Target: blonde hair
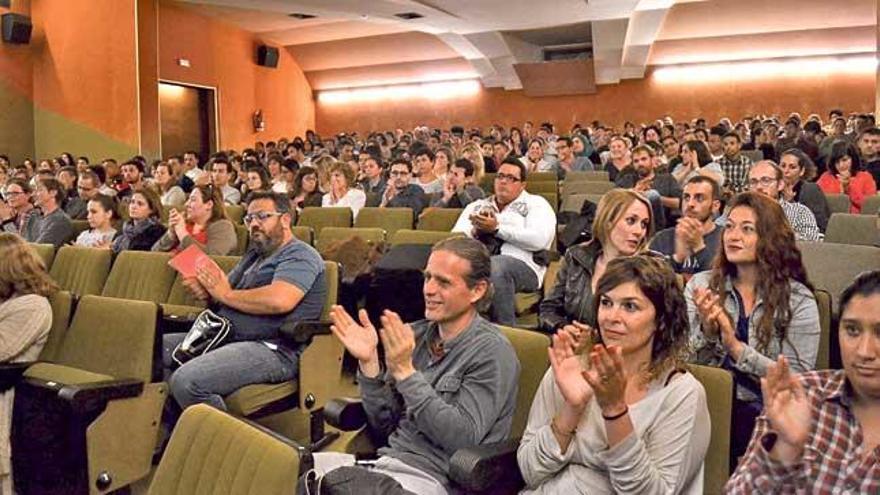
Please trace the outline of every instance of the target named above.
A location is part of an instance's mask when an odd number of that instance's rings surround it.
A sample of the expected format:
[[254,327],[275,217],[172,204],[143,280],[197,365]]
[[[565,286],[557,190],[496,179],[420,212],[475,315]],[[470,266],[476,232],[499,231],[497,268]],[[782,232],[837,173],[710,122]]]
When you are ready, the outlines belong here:
[[636,201],[640,202],[647,208],[649,221],[648,230],[637,249],[637,253],[644,251],[653,233],[653,212],[649,200],[640,193],[627,189],[613,189],[603,195],[599,203],[592,227],[593,238],[599,241],[603,248],[607,248],[606,244],[609,240],[610,232],[621,219],[631,204]]
[[316,169],[318,177],[319,186],[321,190],[327,190],[329,187],[329,182],[330,170],[337,161],[334,157],[325,154],[311,161],[312,166]]
[[9,233],[0,233],[0,260],[4,260],[0,264],[0,301],[5,301],[14,297],[32,294],[48,297],[58,290],[58,286],[49,276],[42,260],[26,242],[17,235]]

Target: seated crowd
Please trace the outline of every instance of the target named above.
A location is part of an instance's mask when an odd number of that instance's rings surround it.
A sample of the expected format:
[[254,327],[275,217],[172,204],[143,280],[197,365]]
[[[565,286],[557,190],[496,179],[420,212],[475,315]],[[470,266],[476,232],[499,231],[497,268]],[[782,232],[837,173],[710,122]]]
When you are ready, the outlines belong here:
[[[346,207],[355,219],[368,207],[412,209],[414,225],[428,208],[460,208],[452,237],[433,245],[424,270],[424,320],[408,322],[388,309],[375,321],[362,309],[354,316],[340,305],[329,310],[332,332],[357,364],[356,379],[369,429],[381,440],[377,459],[369,464],[315,453],[315,467],[300,479],[299,493],[325,493],[442,494],[454,492],[449,457],[459,448],[503,442],[511,435],[522,363],[498,326],[517,327],[517,296],[542,292],[535,331],[549,336],[549,366],[533,399],[516,457],[524,493],[703,493],[704,465],[712,433],[706,391],[687,367],[688,363],[724,369],[734,378],[728,493],[880,493],[880,272],[863,272],[838,300],[841,370],[817,370],[821,329],[818,304],[798,242],[821,242],[831,214],[825,194],[847,195],[851,213],[880,215],[863,208],[880,181],[880,132],[871,116],[833,111],[825,128],[819,116],[750,117],[709,127],[704,119],[675,122],[669,117],[638,127],[628,122],[619,130],[595,122],[559,136],[551,123],[519,128],[399,130],[321,139],[316,133],[213,155],[203,167],[195,151],[149,163],[143,157],[94,163],[71,155],[13,166],[0,155],[0,363],[36,359],[52,324],[48,299],[58,288],[27,243],[80,246],[97,249],[178,252],[193,245],[210,255],[231,255],[240,242],[227,206],[242,205],[249,246],[228,274],[209,258],[200,261],[183,286],[231,328],[224,346],[182,362],[177,352],[186,333],[164,334],[161,357],[170,391],[163,418],[169,432],[186,407],[202,402],[226,411],[225,397],[247,385],[295,380],[305,344],[294,346],[280,336],[285,324],[320,320],[328,289],[321,253],[292,233],[298,215],[308,208]],[[552,177],[555,195],[581,172],[607,172],[609,191],[576,207],[584,222],[573,244],[557,242],[564,215],[540,193],[528,190],[532,173]],[[12,391],[0,393],[0,493],[12,492],[10,425]]]

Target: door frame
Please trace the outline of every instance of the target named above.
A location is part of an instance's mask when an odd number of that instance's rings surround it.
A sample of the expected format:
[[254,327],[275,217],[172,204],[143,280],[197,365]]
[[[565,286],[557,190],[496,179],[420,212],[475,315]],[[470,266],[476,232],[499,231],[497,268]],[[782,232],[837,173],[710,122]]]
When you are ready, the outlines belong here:
[[[204,85],[168,79],[159,78],[157,84],[168,84],[206,90],[210,90],[213,96],[214,118],[214,129],[216,148],[217,153],[223,149],[221,143],[220,120],[219,88],[215,86]],[[161,103],[159,106],[159,124],[160,128],[159,137],[159,151],[161,160],[165,158],[163,150],[161,126],[162,119],[161,114]]]

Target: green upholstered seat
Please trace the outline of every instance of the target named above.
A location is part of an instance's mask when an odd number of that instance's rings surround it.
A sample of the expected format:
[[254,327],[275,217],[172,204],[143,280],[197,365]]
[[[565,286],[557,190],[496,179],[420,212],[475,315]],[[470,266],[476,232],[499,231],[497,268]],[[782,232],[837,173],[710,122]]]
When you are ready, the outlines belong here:
[[711,494],[722,493],[722,488],[729,477],[730,463],[731,419],[734,395],[734,384],[732,374],[724,369],[697,365],[688,365],[689,370],[704,387],[711,421],[711,438],[704,465],[704,493]]
[[424,209],[418,220],[418,230],[439,231],[451,231],[460,216],[463,209],[459,208],[440,208],[432,207]]
[[111,270],[112,254],[109,249],[103,249],[75,246],[62,246],[57,252],[49,275],[64,289],[78,296],[93,295],[101,294]]
[[167,301],[172,286],[176,277],[176,271],[167,264],[173,255],[169,253],[133,251],[123,251],[117,257],[113,265],[102,292],[103,296],[161,303]]
[[464,233],[453,233],[448,231],[437,231],[421,230],[403,229],[398,231],[392,236],[390,236],[390,243],[392,246],[405,244],[432,245],[446,239],[456,237],[463,237]]
[[297,220],[297,225],[311,227],[314,231],[316,236],[320,235],[320,231],[325,227],[352,227],[352,210],[347,207],[307,207],[302,211]]
[[412,229],[414,225],[414,214],[412,209],[399,207],[392,208],[386,207],[382,208],[378,207],[365,207],[360,210],[354,224],[354,227],[361,228],[379,228],[384,230],[389,237],[397,231],[401,229]]

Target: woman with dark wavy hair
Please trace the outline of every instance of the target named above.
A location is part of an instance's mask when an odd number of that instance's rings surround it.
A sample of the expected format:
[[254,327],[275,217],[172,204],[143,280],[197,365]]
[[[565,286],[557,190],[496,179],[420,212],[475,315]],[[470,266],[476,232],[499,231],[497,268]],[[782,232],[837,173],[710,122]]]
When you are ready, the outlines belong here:
[[732,371],[737,385],[732,438],[733,460],[744,453],[757,417],[761,410],[760,380],[780,354],[786,357],[795,372],[812,370],[815,366],[819,342],[820,328],[818,309],[794,235],[779,204],[759,193],[747,192],[734,197],[722,236],[722,248],[714,261],[712,270],[696,274],[688,283],[685,291],[691,335],[692,360],[700,364],[721,367]]
[[[524,493],[673,493],[701,494],[703,490],[702,468],[710,437],[710,425],[704,389],[692,375],[682,370],[688,343],[686,304],[675,274],[661,258],[637,255],[617,258],[610,262],[598,283],[592,309],[596,316],[598,332],[569,325],[555,335],[549,353],[551,368],[545,375],[531,407],[528,423],[518,450],[517,459],[527,487]],[[588,340],[594,344],[585,350]]]

